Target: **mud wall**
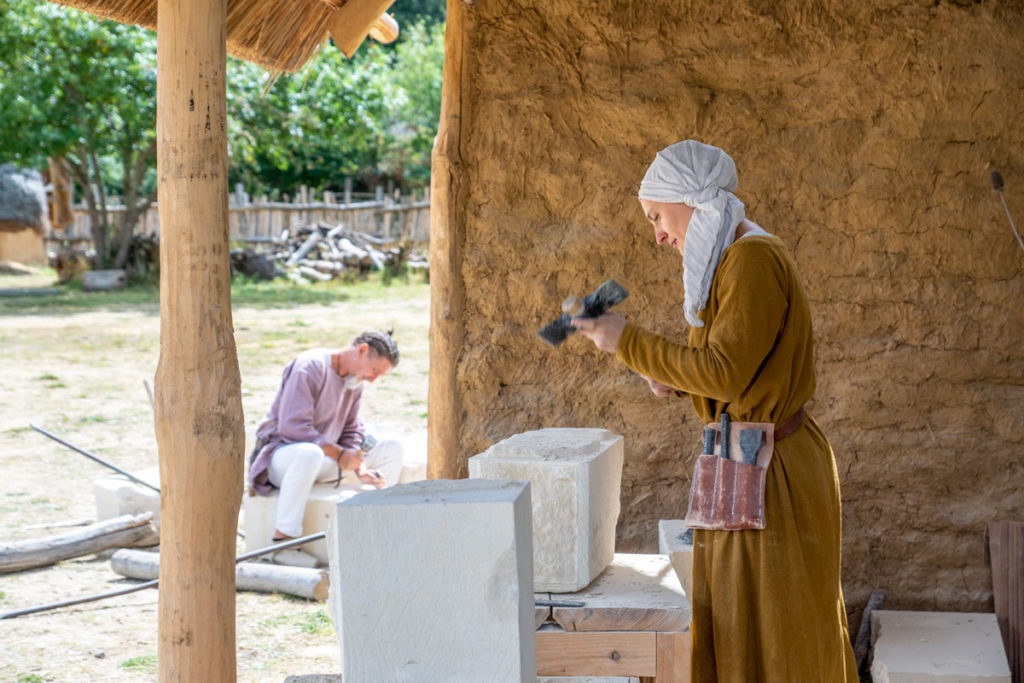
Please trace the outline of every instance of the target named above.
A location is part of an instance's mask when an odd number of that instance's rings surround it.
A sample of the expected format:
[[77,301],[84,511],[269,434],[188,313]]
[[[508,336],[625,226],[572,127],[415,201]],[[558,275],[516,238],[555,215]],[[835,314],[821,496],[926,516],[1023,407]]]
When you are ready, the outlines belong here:
[[633,291],[620,310],[629,320],[685,340],[679,258],[656,246],[634,198],[642,173],[658,148],[689,136],[720,146],[735,158],[748,216],[789,243],[805,278],[816,321],[818,388],[811,410],[835,445],[844,505],[844,584],[854,627],[871,588],[886,589],[889,609],[992,610],[984,524],[993,519],[1024,519],[1024,258],[989,181],[990,168],[1003,171],[1010,210],[1024,222],[1024,12],[1021,2],[798,2],[648,3],[482,0],[473,7],[450,1],[442,129],[435,152],[432,264],[431,475],[466,476],[465,459],[513,433],[545,427],[605,427],[626,436],[619,551],[657,552],[657,520],[684,516],[699,427],[688,400],[655,400],[641,379],[579,337],[551,350],[534,336],[568,293],[583,294],[611,276]]

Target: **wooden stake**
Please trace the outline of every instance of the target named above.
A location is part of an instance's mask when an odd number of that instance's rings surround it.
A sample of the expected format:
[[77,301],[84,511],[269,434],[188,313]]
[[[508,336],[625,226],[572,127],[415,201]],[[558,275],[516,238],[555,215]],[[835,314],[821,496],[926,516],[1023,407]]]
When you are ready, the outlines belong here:
[[160,358],[155,378],[155,422],[161,474],[161,546],[158,645],[159,681],[235,681],[235,532],[241,499],[244,434],[239,373],[230,306],[225,78],[226,0],[159,0],[157,97],[158,187],[160,208],[161,314]]
[[461,407],[456,377],[458,358],[464,339],[465,288],[460,269],[465,232],[464,221],[464,197],[460,193],[462,177],[460,143],[462,121],[463,27],[465,8],[459,0],[449,0],[447,4],[442,97],[439,127],[432,152],[430,253],[431,283],[430,362],[428,400],[428,477],[432,479],[465,477],[465,468],[460,465],[458,435],[461,418]]

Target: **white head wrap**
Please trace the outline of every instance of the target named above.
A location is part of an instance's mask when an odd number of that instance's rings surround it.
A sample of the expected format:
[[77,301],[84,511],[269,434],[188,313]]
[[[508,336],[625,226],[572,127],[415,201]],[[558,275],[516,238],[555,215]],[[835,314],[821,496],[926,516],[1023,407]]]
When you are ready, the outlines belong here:
[[704,325],[697,312],[705,309],[714,275],[724,251],[735,240],[735,230],[745,216],[743,203],[733,194],[738,182],[736,168],[732,159],[723,150],[692,140],[687,140],[669,146],[658,153],[646,173],[639,190],[639,198],[666,203],[683,203],[695,209],[686,233],[683,257],[684,309],[685,317],[691,326],[700,327]]

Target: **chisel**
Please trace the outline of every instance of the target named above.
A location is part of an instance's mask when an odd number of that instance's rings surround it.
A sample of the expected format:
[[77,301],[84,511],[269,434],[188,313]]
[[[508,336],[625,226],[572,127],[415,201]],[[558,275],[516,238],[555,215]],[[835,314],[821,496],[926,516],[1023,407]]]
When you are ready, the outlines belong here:
[[730,437],[731,419],[728,413],[723,412],[721,416],[721,441],[720,454],[722,458],[729,459],[730,457]]
[[743,464],[756,465],[757,461],[757,454],[762,442],[763,430],[759,429],[741,429],[739,437],[739,442],[743,457]]

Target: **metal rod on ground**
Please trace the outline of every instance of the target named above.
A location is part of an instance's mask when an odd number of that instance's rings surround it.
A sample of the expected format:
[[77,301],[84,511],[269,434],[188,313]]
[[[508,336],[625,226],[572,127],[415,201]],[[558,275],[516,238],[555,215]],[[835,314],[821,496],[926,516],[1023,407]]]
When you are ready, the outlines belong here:
[[[106,593],[13,611],[0,615],[0,620],[13,618],[41,612],[119,596],[157,587],[159,580],[155,579],[126,588]],[[275,543],[273,545],[245,553],[236,557],[236,563],[249,559],[299,545],[319,540],[325,538],[325,533],[319,533]]]
[[87,457],[100,464],[125,476],[131,480],[150,489],[159,493],[159,488],[87,451],[78,447],[43,429],[31,423],[28,425],[34,430],[76,452]]
[[[68,448],[93,460],[126,477],[132,481],[148,488],[160,494],[159,488],[87,451],[78,447],[43,429],[30,423],[29,426],[34,430],[63,445]],[[244,532],[236,531],[236,535],[240,538],[245,538]]]

